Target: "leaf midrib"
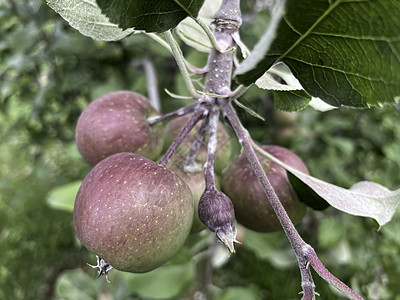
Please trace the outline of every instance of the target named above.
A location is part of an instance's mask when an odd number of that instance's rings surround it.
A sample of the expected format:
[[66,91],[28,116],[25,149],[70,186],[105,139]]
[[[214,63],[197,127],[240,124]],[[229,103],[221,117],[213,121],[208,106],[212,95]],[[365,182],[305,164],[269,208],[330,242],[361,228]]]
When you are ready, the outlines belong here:
[[[304,34],[300,36],[298,40],[287,50],[282,54],[280,55],[276,61],[280,61],[281,60],[286,56],[301,43],[304,39],[308,37],[316,26],[324,20],[326,16],[328,16],[340,3],[341,5],[342,0],[338,0],[338,1],[332,4],[312,25]],[[296,32],[297,32],[292,26],[288,23],[289,26]]]
[[[187,13],[187,15],[193,18],[193,16],[189,10],[178,0],[173,0],[179,7]],[[193,3],[193,1],[191,1],[189,6],[191,6]]]

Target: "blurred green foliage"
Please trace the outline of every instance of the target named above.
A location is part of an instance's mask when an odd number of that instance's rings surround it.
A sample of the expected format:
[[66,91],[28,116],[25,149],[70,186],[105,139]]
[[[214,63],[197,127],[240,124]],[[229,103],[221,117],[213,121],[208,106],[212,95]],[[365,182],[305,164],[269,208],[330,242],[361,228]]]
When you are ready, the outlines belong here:
[[[107,43],[94,41],[81,35],[70,27],[40,0],[0,0],[0,279],[0,299],[189,299],[202,296],[202,288],[206,285],[215,299],[296,299],[300,290],[300,278],[293,253],[283,233],[259,234],[239,228],[242,244],[228,260],[225,250],[214,244],[211,233],[205,232],[190,237],[181,252],[170,262],[158,270],[142,275],[124,274],[115,270],[110,273],[111,285],[102,278],[96,279],[96,272],[84,264],[96,259],[77,242],[73,231],[72,216],[68,209],[73,192],[57,188],[83,179],[89,168],[77,152],[74,142],[74,127],[80,112],[94,98],[112,90],[127,89],[147,94],[146,78],[143,68],[143,59],[151,59],[157,70],[163,111],[172,111],[186,102],[168,97],[163,89],[182,94],[186,93],[174,61],[167,51],[145,36],[132,36],[118,42]],[[352,110],[344,108],[323,113],[308,108],[293,115],[274,111],[271,95],[252,87],[240,100],[267,118],[265,123],[238,109],[238,113],[253,137],[261,143],[285,145],[303,158],[313,176],[347,188],[358,181],[371,180],[393,189],[400,187],[400,113],[398,105],[366,110]],[[314,248],[329,270],[368,299],[400,299],[398,280],[400,273],[400,213],[387,225],[377,231],[375,221],[343,214],[330,208],[322,212],[310,212],[298,227],[301,234]],[[264,13],[255,14],[255,1],[244,1],[244,21],[254,21],[243,25],[242,32],[246,43],[252,47],[268,21]],[[341,299],[340,295],[314,273],[317,290],[324,299]],[[207,57],[183,46],[183,51],[191,63],[201,67]],[[60,192],[65,205],[59,210],[50,205]],[[212,275],[207,267],[211,263],[214,269]],[[214,249],[211,260],[208,249]]]

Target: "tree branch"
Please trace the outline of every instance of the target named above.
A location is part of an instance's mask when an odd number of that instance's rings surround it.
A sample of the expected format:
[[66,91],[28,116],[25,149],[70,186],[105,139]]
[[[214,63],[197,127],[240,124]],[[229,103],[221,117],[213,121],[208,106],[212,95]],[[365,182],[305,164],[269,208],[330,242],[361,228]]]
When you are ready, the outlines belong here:
[[205,165],[205,185],[206,185],[205,189],[208,190],[215,189],[214,167],[214,163],[215,155],[217,147],[217,129],[219,117],[219,112],[218,107],[214,107],[214,109],[210,111],[209,124],[209,138],[207,152],[207,159]]
[[234,130],[255,173],[280,223],[294,250],[298,263],[299,268],[301,273],[303,293],[302,300],[310,300],[314,299],[315,291],[315,287],[309,267],[309,263],[321,277],[352,299],[361,300],[363,298],[334,276],[326,269],[318,258],[313,248],[305,242],[298,233],[275,192],[264,171],[252,146],[253,143],[247,131],[242,125],[231,104],[228,98],[223,100],[225,101],[220,100],[223,112]]
[[163,115],[157,116],[153,116],[148,118],[147,121],[149,125],[153,125],[159,122],[169,120],[185,115],[194,111],[199,105],[197,102],[181,108],[172,112],[167,113]]
[[198,151],[202,143],[203,143],[207,127],[208,127],[209,120],[209,116],[207,116],[202,122],[202,123],[198,131],[195,139],[193,142],[189,153],[184,164],[184,170],[190,172],[202,170],[202,168],[195,160]]

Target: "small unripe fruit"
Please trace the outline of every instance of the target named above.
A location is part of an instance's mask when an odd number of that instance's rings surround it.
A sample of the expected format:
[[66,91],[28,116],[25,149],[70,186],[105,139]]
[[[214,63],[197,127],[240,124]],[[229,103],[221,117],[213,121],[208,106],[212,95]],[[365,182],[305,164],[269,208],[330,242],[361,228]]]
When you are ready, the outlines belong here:
[[[217,132],[217,147],[214,165],[215,172],[220,173],[226,166],[231,156],[232,150],[231,142],[229,133],[226,130],[224,125],[219,121]],[[169,147],[182,129],[191,116],[190,114],[172,120],[167,124],[164,131],[165,133],[165,145]],[[185,138],[180,146],[178,147],[177,152],[186,157],[190,152],[191,146],[196,137],[198,131],[201,126],[201,122],[199,122]],[[208,132],[206,132],[204,140],[196,156],[196,162],[202,165],[206,162],[207,157],[208,137]]]
[[[205,189],[204,169],[201,165],[199,169],[193,170],[185,170],[184,164],[186,157],[181,154],[175,154],[172,158],[166,167],[182,178],[190,188],[192,192],[194,205],[194,214],[192,227],[190,233],[197,233],[207,228],[205,225],[199,218],[198,213],[198,204],[201,197]],[[215,176],[215,184],[216,188],[220,188],[220,180],[218,176]]]
[[103,159],[115,153],[124,152],[134,152],[153,160],[157,159],[162,150],[163,144],[163,129],[160,123],[150,126],[146,119],[151,116],[157,115],[157,111],[153,108],[148,100],[143,95],[128,91],[118,91],[106,94],[96,99],[87,106],[79,118],[76,128],[76,143],[79,151],[83,157],[89,164],[94,165]]
[[[281,230],[281,225],[274,212],[245,154],[244,153],[234,159],[224,173],[222,180],[222,189],[232,201],[234,206],[237,220],[244,226],[252,230],[262,232],[271,232]],[[297,224],[304,216],[306,212],[306,206],[300,201],[290,185],[285,169],[265,157],[258,155],[261,164],[270,182],[286,211],[294,224]],[[278,146],[263,146],[262,149],[271,154],[288,165],[304,173],[308,174],[307,168],[299,157],[289,150]]]
[[223,193],[214,188],[210,189],[206,189],[200,199],[198,207],[198,214],[200,219],[211,231],[215,232],[218,238],[228,249],[231,253],[235,252],[234,247],[234,242],[237,242],[236,237],[237,231],[234,225],[235,219],[234,207],[230,199]]
[[76,197],[74,209],[74,224],[76,233],[79,239],[86,248],[97,255],[113,267],[122,271],[140,273],[152,270],[163,264],[180,249],[189,233],[193,218],[193,203],[191,191],[184,181],[173,172],[144,157],[134,153],[119,153],[108,157],[96,165],[84,179]]

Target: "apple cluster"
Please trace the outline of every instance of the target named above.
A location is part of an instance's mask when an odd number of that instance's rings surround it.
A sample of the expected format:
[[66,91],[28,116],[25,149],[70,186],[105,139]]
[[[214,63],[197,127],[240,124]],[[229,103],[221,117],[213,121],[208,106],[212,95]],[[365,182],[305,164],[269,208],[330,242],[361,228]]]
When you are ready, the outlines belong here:
[[[231,138],[223,123],[219,122],[216,133],[217,145],[215,153],[213,186],[206,188],[204,170],[208,155],[208,142],[210,138],[206,131],[205,118],[194,127],[184,138],[169,161],[165,164],[157,163],[165,149],[169,148],[190,119],[191,114],[176,117],[163,126],[162,121],[151,125],[147,120],[159,114],[144,96],[128,91],[118,91],[106,94],[90,103],[80,116],[76,129],[76,144],[83,158],[93,167],[83,181],[76,197],[74,209],[74,224],[77,237],[87,249],[98,256],[98,275],[106,274],[113,267],[122,271],[141,273],[150,271],[165,263],[182,247],[188,235],[210,228],[232,253],[236,239],[235,220],[251,230],[266,232],[281,230],[280,224],[245,155],[241,154],[234,159]],[[259,157],[264,170],[293,223],[298,223],[306,213],[306,207],[298,198],[290,184],[285,169],[264,157]],[[277,146],[263,146],[263,149],[288,165],[307,174],[307,169],[299,157],[287,149]]]

